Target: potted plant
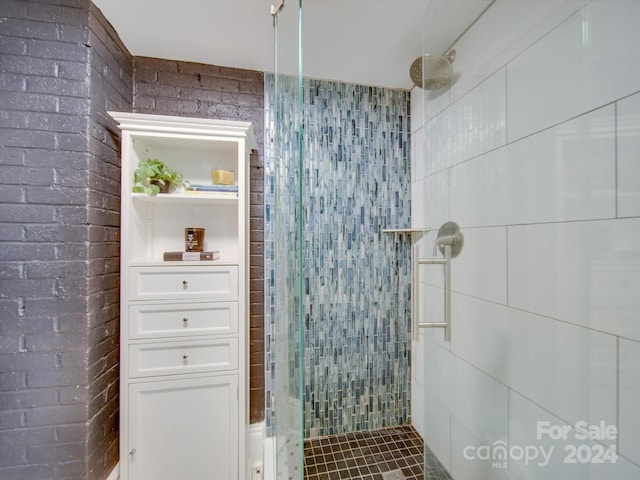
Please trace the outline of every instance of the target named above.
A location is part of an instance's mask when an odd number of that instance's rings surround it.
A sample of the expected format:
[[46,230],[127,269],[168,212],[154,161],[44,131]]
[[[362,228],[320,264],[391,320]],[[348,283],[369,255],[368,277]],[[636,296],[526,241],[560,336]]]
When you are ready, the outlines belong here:
[[188,186],[188,182],[183,179],[182,174],[172,169],[163,162],[157,159],[148,158],[146,161],[141,161],[134,172],[134,183],[132,191],[136,193],[145,193],[150,196],[154,196],[160,193],[171,193],[179,188]]

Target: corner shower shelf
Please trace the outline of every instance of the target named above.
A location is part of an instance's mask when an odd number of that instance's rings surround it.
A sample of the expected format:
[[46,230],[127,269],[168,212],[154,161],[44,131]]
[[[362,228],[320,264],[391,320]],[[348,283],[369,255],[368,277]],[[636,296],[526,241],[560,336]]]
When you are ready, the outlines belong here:
[[411,228],[389,229],[384,229],[383,228],[382,233],[410,233],[408,234],[415,233],[420,233],[424,234],[434,229],[430,228],[424,227],[426,228]]

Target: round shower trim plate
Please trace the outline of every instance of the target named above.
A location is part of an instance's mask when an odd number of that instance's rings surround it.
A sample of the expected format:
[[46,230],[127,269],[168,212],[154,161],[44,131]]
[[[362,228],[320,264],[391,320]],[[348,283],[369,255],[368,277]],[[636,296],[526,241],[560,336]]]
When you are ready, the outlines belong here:
[[[437,238],[451,236],[453,237],[453,241],[451,245],[451,258],[456,258],[462,250],[464,245],[464,238],[460,226],[456,222],[448,221],[441,226],[438,232]],[[439,243],[438,247],[443,256],[445,252],[445,246]]]

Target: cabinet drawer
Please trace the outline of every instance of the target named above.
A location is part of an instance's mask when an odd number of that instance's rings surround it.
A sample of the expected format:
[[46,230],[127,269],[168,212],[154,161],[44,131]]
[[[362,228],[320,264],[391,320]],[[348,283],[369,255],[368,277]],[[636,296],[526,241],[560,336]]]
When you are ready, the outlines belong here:
[[207,267],[130,267],[130,299],[136,300],[177,299],[194,298],[225,299],[236,299],[238,294],[238,274],[237,267],[233,266]]
[[156,305],[130,305],[129,310],[129,338],[137,339],[202,335],[232,334],[238,332],[238,302],[208,302],[203,303],[166,304]]
[[129,345],[129,374],[132,378],[143,377],[233,370],[238,368],[238,338],[227,338],[223,339],[182,342],[171,342]]

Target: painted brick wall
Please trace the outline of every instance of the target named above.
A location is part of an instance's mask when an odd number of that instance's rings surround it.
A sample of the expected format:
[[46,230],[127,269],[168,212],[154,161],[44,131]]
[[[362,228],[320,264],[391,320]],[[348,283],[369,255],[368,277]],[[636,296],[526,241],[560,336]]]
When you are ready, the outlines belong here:
[[118,460],[119,407],[119,263],[120,191],[120,138],[116,123],[106,112],[111,110],[130,111],[132,104],[133,78],[133,58],[99,10],[92,3],[89,20],[91,53],[90,61],[89,152],[87,171],[88,197],[87,212],[89,225],[88,278],[88,322],[89,348],[87,365],[89,378],[88,407],[88,436],[87,459],[90,478],[99,478],[102,472],[109,472]]
[[136,57],[134,79],[134,112],[251,121],[257,138],[258,150],[251,155],[250,172],[250,261],[251,265],[250,276],[250,422],[255,423],[264,420],[264,249],[263,245],[264,231],[264,165],[263,161],[264,129],[264,76],[263,72],[185,62],[142,57]]
[[[118,178],[116,152],[105,153],[102,139],[108,139],[96,108],[90,99],[113,97],[108,88],[131,92],[131,81],[109,57],[120,47],[113,31],[97,28],[100,21],[87,0],[2,1],[0,18],[0,164],[0,360],[0,479],[104,479],[117,461],[117,285],[118,281],[117,204],[109,197],[117,186],[108,183],[105,178]],[[121,107],[127,108],[127,95],[120,95]]]

